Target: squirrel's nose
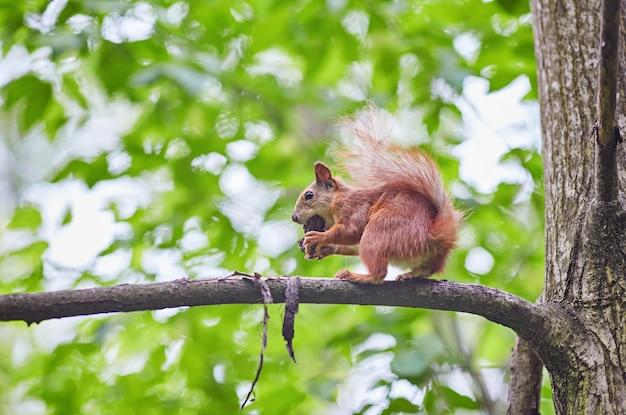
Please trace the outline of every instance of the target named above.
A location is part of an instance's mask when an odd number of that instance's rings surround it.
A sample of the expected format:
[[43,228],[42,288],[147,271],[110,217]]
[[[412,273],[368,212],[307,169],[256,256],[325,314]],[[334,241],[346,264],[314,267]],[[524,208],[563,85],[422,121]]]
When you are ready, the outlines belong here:
[[294,214],[296,213],[292,214],[292,221],[296,222],[297,224],[298,222],[298,218],[296,214]]

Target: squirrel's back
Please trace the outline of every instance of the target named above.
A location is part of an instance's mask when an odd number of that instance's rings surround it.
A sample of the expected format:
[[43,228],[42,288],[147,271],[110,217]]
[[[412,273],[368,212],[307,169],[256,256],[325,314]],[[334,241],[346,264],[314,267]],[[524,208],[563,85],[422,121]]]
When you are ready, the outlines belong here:
[[391,126],[388,115],[374,107],[370,106],[348,121],[347,125],[353,132],[353,141],[343,146],[337,153],[337,160],[349,175],[354,185],[360,187],[387,186],[400,186],[415,192],[428,200],[437,212],[429,230],[430,240],[446,252],[452,249],[456,243],[459,225],[462,215],[455,210],[445,191],[440,174],[433,160],[418,148],[407,149],[390,142]]

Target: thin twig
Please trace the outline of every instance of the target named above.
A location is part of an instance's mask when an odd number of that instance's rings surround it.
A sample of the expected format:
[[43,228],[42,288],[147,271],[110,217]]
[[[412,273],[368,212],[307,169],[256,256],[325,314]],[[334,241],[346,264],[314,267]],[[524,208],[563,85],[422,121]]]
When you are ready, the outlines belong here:
[[[268,305],[272,303],[272,296],[269,288],[266,283],[256,272],[251,278],[259,288],[261,292],[264,306],[264,313],[262,325],[261,348],[259,355],[259,360],[255,376],[249,391],[241,405],[241,409],[243,409],[249,400],[260,377],[264,360],[264,354],[267,344],[267,332],[269,316]],[[237,273],[237,275],[242,275],[242,273]]]

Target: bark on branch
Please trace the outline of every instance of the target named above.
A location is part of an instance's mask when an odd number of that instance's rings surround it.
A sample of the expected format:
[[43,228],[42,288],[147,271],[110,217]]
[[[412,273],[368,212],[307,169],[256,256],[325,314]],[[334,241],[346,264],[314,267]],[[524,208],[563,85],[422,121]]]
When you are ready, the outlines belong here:
[[[30,324],[48,319],[113,312],[124,312],[159,309],[183,306],[262,303],[262,298],[257,285],[250,279],[242,278],[197,280],[180,279],[169,282],[142,284],[122,284],[118,286],[36,293],[9,294],[0,296],[0,321],[22,320]],[[373,305],[413,307],[464,312],[480,315],[492,321],[511,328],[524,338],[535,338],[545,326],[546,315],[538,306],[513,295],[488,287],[444,281],[418,279],[404,282],[386,282],[380,285],[359,285],[335,279],[302,278],[299,289],[300,303]],[[265,279],[275,303],[284,303],[288,277],[278,277]]]
[[540,407],[540,395],[543,365],[534,351],[524,340],[518,339],[511,360],[511,377],[509,385],[508,394],[509,407],[507,413],[509,415],[538,415]]

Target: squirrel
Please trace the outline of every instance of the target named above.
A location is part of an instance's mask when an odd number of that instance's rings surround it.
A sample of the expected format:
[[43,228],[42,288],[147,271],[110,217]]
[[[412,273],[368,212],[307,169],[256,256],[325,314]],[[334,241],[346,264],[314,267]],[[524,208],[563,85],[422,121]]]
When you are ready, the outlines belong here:
[[389,263],[409,269],[409,272],[399,275],[398,280],[429,276],[443,271],[448,255],[456,245],[462,214],[454,208],[444,188],[440,174],[433,160],[421,150],[403,148],[389,141],[389,128],[384,128],[384,113],[371,106],[347,122],[353,133],[354,141],[351,145],[344,145],[335,157],[351,179],[350,184],[332,175],[330,168],[320,161],[314,163],[315,180],[299,195],[292,217],[293,222],[304,224],[316,215],[324,219],[326,231],[306,231],[303,243],[304,251],[314,254],[306,257],[320,259],[329,255],[359,255],[369,273],[363,274],[341,269],[334,277],[352,282],[373,284],[382,283],[386,276]]

